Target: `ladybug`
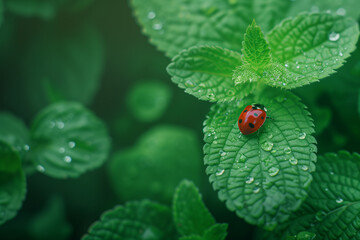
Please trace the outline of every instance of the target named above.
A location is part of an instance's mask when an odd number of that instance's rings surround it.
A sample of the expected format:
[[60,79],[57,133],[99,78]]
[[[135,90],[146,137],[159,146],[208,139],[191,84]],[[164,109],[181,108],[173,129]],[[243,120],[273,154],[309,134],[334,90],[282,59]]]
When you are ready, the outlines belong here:
[[253,104],[245,107],[245,108],[240,115],[239,119],[238,120],[238,126],[240,130],[244,135],[248,135],[253,133],[257,131],[264,123],[266,119],[267,115],[267,110],[263,105],[259,104]]

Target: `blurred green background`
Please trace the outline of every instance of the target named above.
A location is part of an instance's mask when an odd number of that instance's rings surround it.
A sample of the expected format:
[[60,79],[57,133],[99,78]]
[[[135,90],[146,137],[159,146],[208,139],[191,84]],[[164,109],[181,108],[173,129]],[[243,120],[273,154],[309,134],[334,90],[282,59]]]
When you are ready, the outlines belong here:
[[[112,151],[109,160],[100,168],[89,172],[76,179],[56,179],[37,173],[27,175],[27,195],[22,207],[15,218],[0,226],[0,239],[78,239],[87,232],[88,227],[105,211],[128,200],[148,198],[170,205],[173,190],[182,178],[192,179],[198,186],[208,207],[218,222],[229,222],[228,239],[249,239],[255,235],[255,228],[247,224],[225,208],[210,185],[206,176],[202,158],[202,134],[203,122],[211,104],[200,101],[185,93],[170,81],[166,68],[170,60],[155,48],[141,32],[126,0],[71,1],[36,1],[39,7],[23,6],[28,0],[7,0],[2,3],[3,16],[0,28],[0,109],[13,114],[22,119],[29,127],[35,114],[50,103],[61,100],[79,101],[85,104],[101,119],[105,121],[112,139]],[[319,154],[345,149],[349,151],[359,151],[360,127],[359,123],[360,81],[360,52],[358,49],[343,67],[334,75],[317,83],[293,91],[302,98],[312,114],[316,125]]]

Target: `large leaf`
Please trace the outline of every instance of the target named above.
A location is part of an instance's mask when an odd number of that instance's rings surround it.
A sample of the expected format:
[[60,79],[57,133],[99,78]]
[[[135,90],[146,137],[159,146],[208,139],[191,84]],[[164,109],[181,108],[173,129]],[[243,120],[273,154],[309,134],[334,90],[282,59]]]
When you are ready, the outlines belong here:
[[26,98],[29,102],[32,111],[38,111],[49,104],[60,100],[77,101],[86,104],[90,103],[94,96],[98,88],[100,79],[102,73],[104,60],[104,51],[101,37],[98,32],[94,27],[85,25],[76,25],[64,28],[56,24],[42,28],[32,40],[30,48],[25,54],[22,69],[22,75],[25,81],[24,89]]
[[201,159],[201,147],[197,138],[194,132],[185,128],[173,126],[162,125],[151,129],[139,138],[138,142],[134,147],[117,152],[112,158],[108,167],[108,171],[113,189],[120,199],[127,200],[133,200],[143,198],[155,199],[164,202],[171,202],[175,188],[183,178],[192,179],[197,185],[200,181],[200,175],[202,166]]
[[107,158],[110,147],[110,140],[104,123],[91,112],[78,103],[65,102],[62,102],[51,105],[38,114],[32,125],[31,134],[33,144],[31,147],[31,158],[39,171],[50,176],[59,178],[76,177],[89,170],[100,166]]
[[0,174],[0,224],[1,224],[14,217],[22,205],[22,201],[24,200],[26,192],[26,182],[24,173],[20,167],[20,161],[18,153],[14,151],[12,147],[4,142],[0,142],[0,167],[1,165]]
[[[291,93],[267,89],[256,96],[250,96],[240,101],[236,101],[229,104],[217,104],[213,106],[205,123],[204,134],[205,146],[204,146],[206,170],[215,190],[219,190],[219,198],[225,201],[228,208],[250,223],[258,225],[268,229],[273,229],[279,223],[286,221],[292,212],[297,210],[307,195],[306,189],[310,186],[312,178],[310,173],[315,170],[316,150],[312,120],[299,99]],[[266,121],[257,133],[250,135],[244,135],[240,133],[237,123],[238,118],[245,106],[253,103],[259,103],[265,105],[268,110],[268,115],[273,118]]]
[[171,211],[168,207],[146,200],[138,202],[130,202],[123,206],[119,206],[111,210],[106,212],[101,216],[100,220],[94,223],[89,229],[89,233],[82,238],[82,240],[103,240],[126,239],[141,240],[145,239],[152,240],[166,240],[177,239],[175,230],[172,219]]
[[308,198],[297,212],[293,214],[288,224],[281,226],[284,230],[280,230],[272,236],[275,239],[285,238],[286,236],[293,235],[301,231],[309,231],[315,233],[319,239],[358,239],[360,227],[360,192],[359,188],[360,180],[360,155],[357,153],[351,154],[341,150],[338,154],[330,153],[318,157],[317,170],[313,175],[314,179],[310,189]]
[[267,36],[272,53],[273,59],[284,65],[290,74],[280,79],[268,79],[267,84],[287,88],[293,88],[314,82],[329,75],[342,65],[351,52],[355,50],[355,45],[358,39],[359,33],[358,24],[353,19],[334,14],[322,13],[312,13],[314,14],[303,13],[294,18],[285,20],[271,31]]
[[212,47],[202,46],[200,47],[194,47],[180,52],[180,54],[173,58],[172,63],[168,66],[167,71],[172,77],[172,81],[176,83],[180,88],[184,88],[186,92],[202,100],[213,101],[229,101],[241,98],[247,95],[255,89],[256,85],[250,83],[246,83],[240,86],[235,87],[234,81],[232,80],[233,70],[242,64],[241,57],[239,53],[218,47]]
[[183,180],[179,185],[176,190],[174,195],[173,206],[173,212],[175,225],[178,231],[182,236],[191,235],[198,235],[202,236],[206,230],[214,225],[215,221],[213,217],[203,202],[200,194],[197,188],[192,182],[187,180]]

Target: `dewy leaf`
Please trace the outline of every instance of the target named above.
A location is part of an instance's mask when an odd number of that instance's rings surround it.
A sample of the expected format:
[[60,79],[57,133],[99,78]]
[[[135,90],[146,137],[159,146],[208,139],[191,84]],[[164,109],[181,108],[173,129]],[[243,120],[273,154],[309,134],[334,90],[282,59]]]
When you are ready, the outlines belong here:
[[89,229],[89,233],[82,238],[82,240],[97,240],[132,239],[137,240],[146,239],[169,240],[173,240],[177,239],[176,231],[172,219],[171,211],[168,207],[146,200],[138,202],[129,202],[124,206],[118,206],[111,210],[106,212],[101,216],[100,220],[94,223]]
[[117,152],[110,161],[108,167],[108,173],[114,192],[123,200],[131,200],[140,199],[145,197],[163,202],[171,202],[173,197],[174,191],[180,181],[184,178],[191,179],[198,185],[201,179],[199,174],[203,166],[201,160],[201,146],[195,133],[190,129],[174,126],[164,125],[160,125],[149,130],[142,135],[134,147]]
[[139,82],[131,89],[127,97],[127,104],[129,109],[137,120],[143,122],[149,122],[154,121],[161,117],[165,110],[169,104],[171,96],[171,91],[169,87],[165,84],[161,82],[155,81]]
[[[287,92],[266,89],[257,96],[250,96],[240,101],[224,104],[217,104],[212,107],[208,117],[204,124],[204,139],[206,143],[204,147],[205,157],[204,161],[208,166],[206,171],[215,190],[219,190],[219,198],[226,202],[227,207],[248,222],[270,230],[275,228],[277,224],[286,221],[290,216],[291,212],[296,211],[307,196],[306,190],[312,181],[311,173],[315,168],[316,154],[316,141],[312,135],[314,133],[312,120],[304,106],[295,95]],[[248,105],[254,103],[263,104],[268,110],[268,114],[272,119],[268,119],[256,134],[244,135],[239,132],[237,121],[242,110]]]
[[227,236],[227,232],[228,224],[215,224],[204,232],[203,240],[225,240],[226,236]]
[[168,66],[167,71],[172,77],[172,81],[182,88],[188,93],[202,100],[205,100],[213,102],[218,101],[229,101],[241,98],[247,95],[257,87],[249,82],[235,87],[234,81],[232,80],[233,70],[238,66],[242,65],[241,56],[239,53],[218,47],[212,47],[202,46],[200,47],[194,47],[180,52],[180,54],[173,58],[172,63]]
[[175,225],[178,231],[182,236],[191,235],[198,235],[202,236],[206,230],[215,224],[215,220],[203,202],[200,194],[193,182],[187,180],[183,180],[179,185],[176,190],[174,195],[173,204],[173,213]]
[[[14,166],[10,171],[1,167],[0,172],[0,224],[2,224],[15,216],[17,212],[20,208],[25,197],[26,191],[26,181],[24,173],[20,167],[20,163],[18,152],[12,151],[12,147],[3,142],[1,142],[0,155],[0,165],[3,166],[3,161],[17,162]],[[4,159],[4,154],[11,158],[9,159]]]
[[242,44],[243,63],[250,65],[254,70],[258,72],[261,70],[271,62],[271,58],[270,51],[269,47],[265,39],[260,27],[256,23],[254,19],[252,23],[246,30]]
[[335,69],[341,67],[347,57],[349,57],[351,52],[355,50],[355,45],[358,39],[359,33],[358,24],[353,19],[334,14],[322,13],[303,13],[294,18],[285,20],[271,31],[267,36],[272,53],[273,60],[283,64],[286,68],[290,75],[283,84],[279,85],[279,81],[273,80],[266,83],[274,86],[278,86],[289,89],[312,83],[333,73]]
[[28,146],[29,138],[29,132],[27,128],[23,122],[21,120],[14,116],[9,113],[4,112],[0,112],[0,140],[5,142],[12,146],[15,150],[19,152],[21,157],[29,150],[29,144]]
[[38,114],[32,126],[31,135],[33,143],[30,154],[32,160],[37,167],[37,170],[50,176],[59,178],[76,177],[87,171],[100,166],[107,158],[110,147],[110,140],[104,123],[91,112],[78,103],[66,102],[61,102],[51,105]]
[[65,30],[54,23],[51,27],[43,28],[32,40],[29,50],[25,53],[24,60],[22,67],[22,76],[25,82],[24,87],[25,95],[33,112],[38,111],[49,104],[58,101],[77,101],[86,104],[91,102],[98,88],[101,75],[103,70],[104,56],[103,42],[99,33],[94,27],[83,24],[71,26]]
[[293,235],[301,231],[309,231],[315,233],[318,239],[358,239],[360,227],[360,192],[359,188],[360,180],[360,155],[357,153],[351,154],[342,150],[338,154],[330,153],[318,157],[317,169],[313,176],[314,180],[309,191],[309,195],[307,199],[298,211],[293,214],[288,224],[281,226],[284,230],[279,229],[273,236],[273,239],[280,239],[280,237],[285,237],[289,235]]

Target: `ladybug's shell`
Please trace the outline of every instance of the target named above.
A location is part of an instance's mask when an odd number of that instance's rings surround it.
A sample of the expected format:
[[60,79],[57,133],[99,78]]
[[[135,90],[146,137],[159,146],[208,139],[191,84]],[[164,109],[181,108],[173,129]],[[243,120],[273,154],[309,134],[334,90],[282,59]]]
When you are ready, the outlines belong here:
[[257,108],[252,105],[248,105],[243,111],[240,115],[240,116],[238,120],[238,126],[240,130],[244,135],[248,135],[253,133],[257,131],[264,123],[266,119],[266,113],[263,109]]

